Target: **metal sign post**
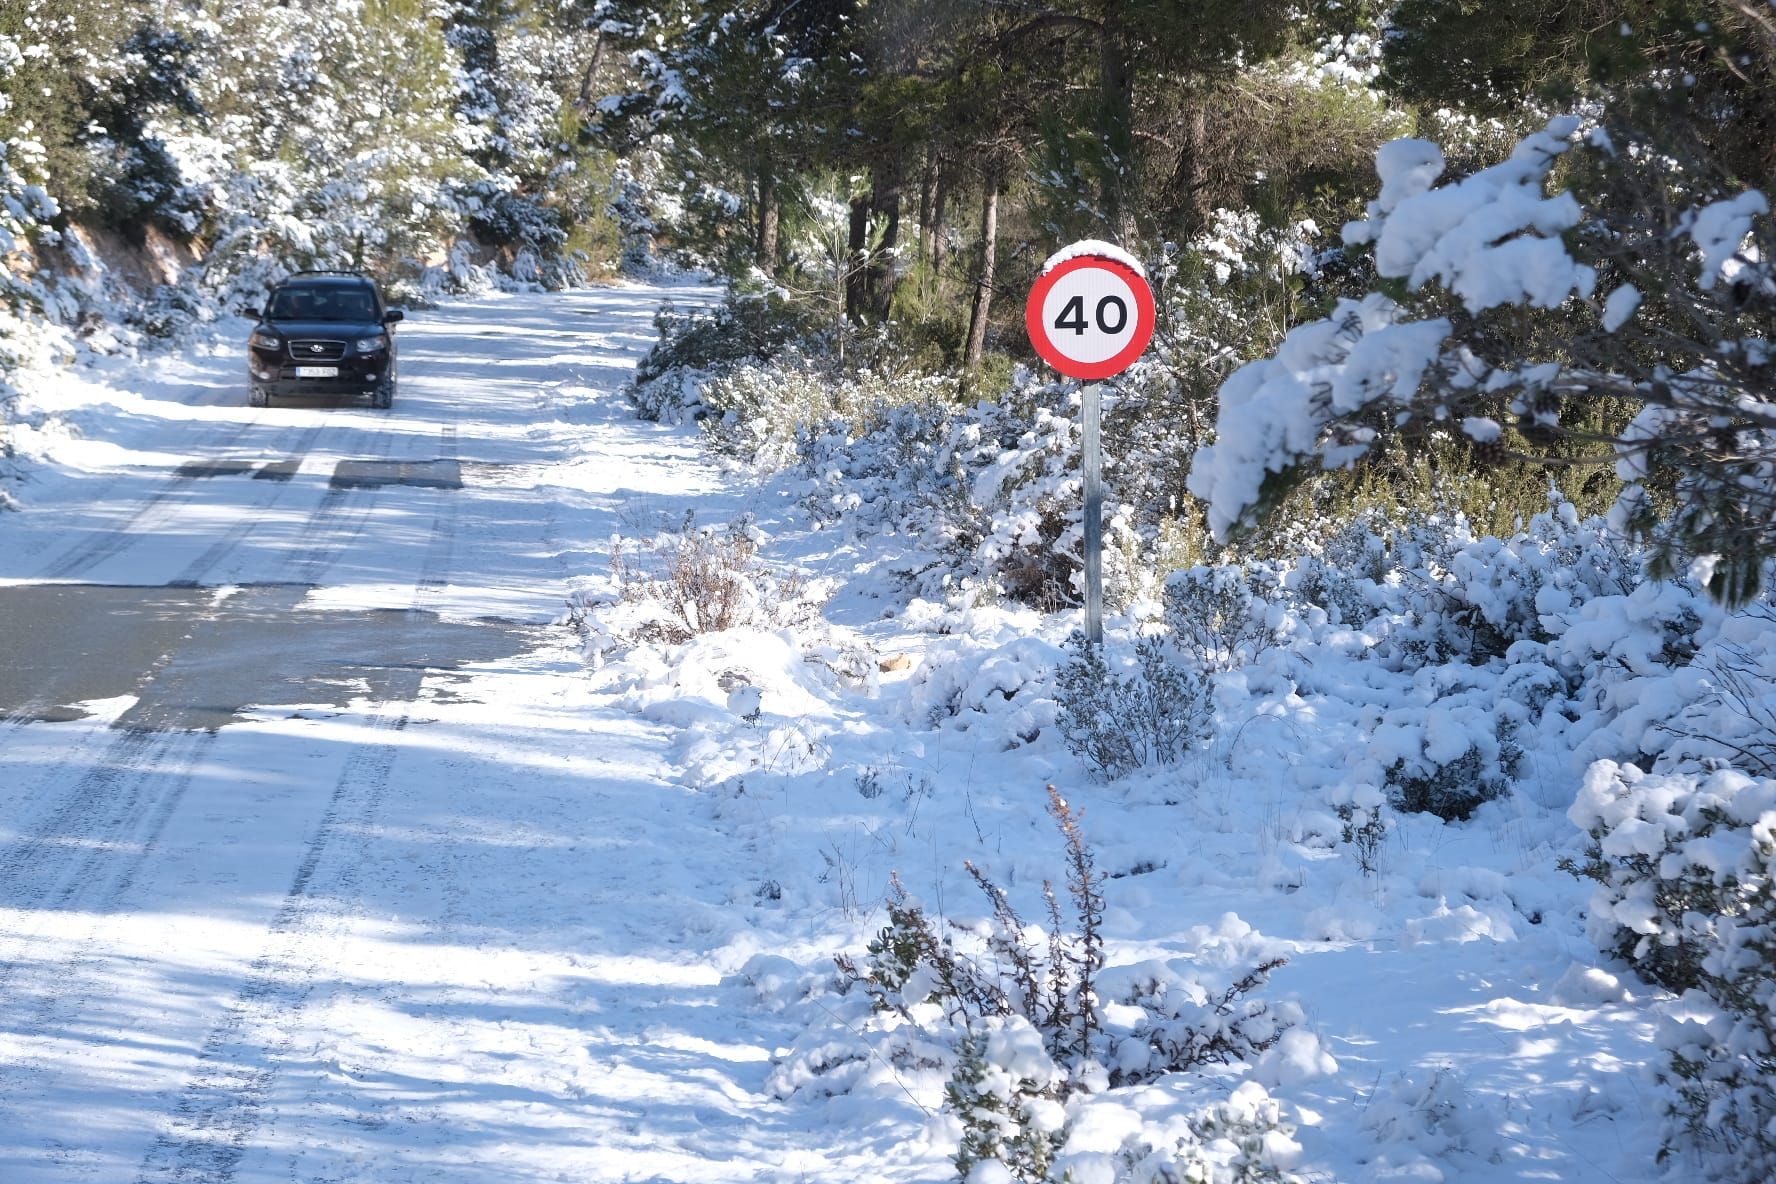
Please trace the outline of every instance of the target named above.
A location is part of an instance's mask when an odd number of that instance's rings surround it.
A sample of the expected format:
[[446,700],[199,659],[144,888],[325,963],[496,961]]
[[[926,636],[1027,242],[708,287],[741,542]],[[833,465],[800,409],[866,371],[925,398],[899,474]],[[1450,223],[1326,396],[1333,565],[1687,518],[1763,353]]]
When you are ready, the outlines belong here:
[[1100,440],[1102,385],[1089,382],[1082,390],[1082,457],[1085,630],[1088,643],[1101,645],[1103,633],[1102,553],[1103,542],[1101,445]]
[[1155,300],[1138,262],[1111,244],[1087,240],[1063,249],[1046,262],[1026,304],[1026,326],[1037,353],[1063,375],[1088,381],[1082,389],[1082,466],[1085,632],[1089,644],[1100,645],[1103,631],[1102,558],[1101,380],[1122,373],[1140,356],[1151,340],[1156,320]]

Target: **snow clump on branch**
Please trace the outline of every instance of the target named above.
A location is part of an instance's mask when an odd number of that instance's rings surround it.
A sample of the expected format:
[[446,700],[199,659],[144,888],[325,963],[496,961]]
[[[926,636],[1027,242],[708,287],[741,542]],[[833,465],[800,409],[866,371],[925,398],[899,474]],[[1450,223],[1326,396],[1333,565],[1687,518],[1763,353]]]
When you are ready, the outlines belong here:
[[[1356,415],[1381,402],[1408,405],[1429,371],[1441,362],[1453,325],[1447,318],[1407,321],[1400,305],[1383,294],[1372,294],[1360,301],[1341,300],[1330,317],[1292,329],[1274,357],[1246,364],[1221,387],[1215,444],[1198,452],[1189,480],[1190,491],[1208,503],[1209,523],[1217,538],[1225,539],[1262,506],[1287,472],[1316,455],[1326,468],[1348,467],[1368,452],[1378,435],[1369,427],[1329,431],[1335,420]],[[1562,118],[1523,142],[1507,161],[1448,186],[1433,188],[1445,165],[1436,145],[1413,139],[1392,141],[1377,153],[1382,193],[1368,208],[1369,219],[1346,225],[1346,243],[1375,243],[1377,269],[1384,277],[1404,280],[1415,289],[1436,278],[1458,295],[1470,312],[1521,301],[1552,308],[1570,294],[1591,295],[1596,271],[1573,260],[1558,235],[1579,222],[1582,213],[1569,194],[1545,200],[1540,193],[1552,164],[1569,146],[1577,121]],[[1466,377],[1458,369],[1450,378],[1459,384]]]
[[[1710,566],[1709,591],[1730,605],[1754,598],[1776,540],[1776,410],[1766,326],[1776,295],[1770,272],[1766,197],[1748,190],[1675,211],[1657,179],[1643,176],[1604,139],[1587,149],[1608,192],[1591,209],[1566,192],[1544,194],[1551,170],[1577,144],[1578,119],[1561,116],[1521,142],[1502,163],[1439,186],[1446,162],[1436,144],[1411,138],[1388,143],[1376,154],[1381,193],[1343,233],[1346,246],[1370,245],[1384,290],[1337,304],[1329,317],[1293,329],[1273,355],[1242,366],[1220,388],[1215,442],[1194,455],[1187,488],[1205,501],[1214,536],[1223,541],[1260,521],[1312,470],[1349,468],[1409,427],[1463,438],[1496,456],[1537,454],[1561,440],[1595,445],[1597,428],[1565,427],[1565,411],[1594,418],[1599,399],[1621,404],[1628,427],[1602,439],[1614,449],[1589,458],[1600,464],[1616,459],[1625,488],[1611,520],[1619,531],[1651,541],[1649,571],[1663,576],[1699,560]],[[1674,479],[1676,503],[1655,511],[1639,481]],[[1493,325],[1493,313],[1505,309],[1550,310],[1545,316],[1515,316],[1514,328]],[[1606,299],[1595,298],[1605,268],[1614,286]],[[1519,436],[1506,439],[1499,414],[1507,412]],[[1660,357],[1647,361],[1646,341],[1658,340]],[[1402,292],[1423,293],[1408,311]]]

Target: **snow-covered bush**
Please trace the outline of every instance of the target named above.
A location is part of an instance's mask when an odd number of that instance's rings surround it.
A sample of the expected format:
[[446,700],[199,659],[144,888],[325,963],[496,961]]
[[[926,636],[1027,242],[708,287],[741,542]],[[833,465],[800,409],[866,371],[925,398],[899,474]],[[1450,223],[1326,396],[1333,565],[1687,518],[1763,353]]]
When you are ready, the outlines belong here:
[[830,433],[870,433],[903,408],[915,408],[915,416],[927,421],[940,420],[943,406],[957,397],[959,382],[943,376],[883,373],[870,371],[838,372],[827,362],[790,349],[763,363],[745,363],[709,381],[702,389],[705,432],[719,448],[748,459],[756,467],[767,470],[789,467],[804,453],[806,439]]
[[1112,1085],[1143,1083],[1177,1071],[1200,1066],[1241,1064],[1272,1048],[1300,1017],[1294,1006],[1278,1008],[1253,996],[1287,960],[1278,956],[1265,960],[1216,991],[1176,974],[1163,964],[1149,964],[1105,974],[1102,982],[1111,1002],[1138,1009],[1143,1018],[1133,1025],[1113,1025],[1113,1059],[1109,1068]]
[[1079,815],[1051,785],[1048,806],[1066,844],[1066,893],[1073,910],[1070,931],[1051,883],[1044,883],[1049,928],[1025,924],[1002,889],[971,863],[966,867],[991,906],[991,916],[977,924],[940,926],[894,881],[885,928],[871,941],[863,964],[841,954],[836,960],[843,983],[868,995],[876,1012],[935,1037],[947,1032],[953,1045],[945,1104],[962,1127],[955,1163],[962,1180],[996,1179],[1048,1184],[1055,1156],[1066,1140],[1069,1099],[1119,1085],[1134,1084],[1209,1065],[1244,1062],[1269,1049],[1298,1017],[1297,1008],[1275,1008],[1252,997],[1285,960],[1273,957],[1219,988],[1209,988],[1159,962],[1105,971],[1102,876],[1079,828]]
[[1177,647],[1185,653],[1197,669],[1204,672],[1224,671],[1250,664],[1261,652],[1277,642],[1275,617],[1282,598],[1279,576],[1272,568],[1231,565],[1200,566],[1172,573],[1166,580],[1163,596],[1163,618]]
[[1166,637],[1148,635],[1136,638],[1131,656],[1118,655],[1114,668],[1103,647],[1086,643],[1081,633],[1073,635],[1069,660],[1056,675],[1056,696],[1060,707],[1059,726],[1069,749],[1099,775],[1113,779],[1150,765],[1176,764],[1207,736],[1212,713],[1209,682],[1202,668],[1183,662]]
[[[1460,820],[1509,789],[1549,728],[1566,743],[1586,735],[1564,715],[1575,700],[1593,705],[1586,727],[1599,756],[1614,753],[1631,727],[1607,734],[1607,723],[1617,712],[1636,711],[1642,719],[1665,701],[1605,690],[1631,677],[1618,659],[1629,653],[1648,655],[1637,667],[1648,677],[1666,677],[1694,643],[1696,594],[1679,586],[1625,596],[1637,559],[1596,520],[1582,520],[1562,501],[1508,539],[1476,536],[1461,516],[1390,520],[1374,511],[1342,526],[1324,525],[1324,542],[1301,531],[1294,556],[1195,566],[1168,576],[1157,618],[1142,625],[1133,654],[1121,655],[1114,644],[1102,655],[1081,653],[1055,675],[1063,732],[1071,748],[1096,772],[1114,778],[1144,765],[1173,763],[1209,732],[1213,714],[1207,677],[1283,670],[1305,694],[1335,691],[1317,672],[1324,652],[1330,672],[1354,657],[1380,668],[1368,677],[1390,686],[1365,717],[1364,762],[1350,784],[1381,789],[1396,809]],[[1340,800],[1340,830],[1370,864],[1387,820],[1369,804]],[[1652,624],[1648,599],[1673,609],[1654,629],[1622,629],[1623,618]]]
[[[965,460],[974,515],[972,532],[954,535],[953,552],[964,572],[989,582],[996,592],[1049,611],[1083,603],[1084,531],[1079,455],[1081,444],[1080,396],[1077,383],[1040,383],[1024,375],[999,405],[981,404],[959,416],[956,426],[972,445]],[[1144,472],[1139,409],[1118,398],[1104,399],[1105,472],[1103,577],[1106,603],[1116,605],[1131,602],[1151,578],[1137,563],[1144,539],[1155,537],[1158,515],[1140,508],[1155,504],[1130,487],[1140,483]]]
[[1682,994],[1666,1018],[1659,1040],[1669,1059],[1661,1074],[1673,1091],[1665,1153],[1693,1145],[1719,1154],[1720,1179],[1752,1184],[1776,1175],[1776,979],[1771,972],[1776,965],[1776,779],[1723,768],[1708,772],[1645,773],[1636,767],[1603,760],[1593,765],[1569,817],[1592,838],[1587,860],[1574,869],[1596,881],[1589,921],[1598,945],[1628,960],[1644,975]]
[[1519,774],[1523,755],[1522,739],[1541,718],[1542,708],[1566,691],[1565,681],[1545,665],[1529,657],[1500,671],[1454,663],[1420,668],[1403,684],[1400,702],[1381,711],[1372,735],[1369,752],[1382,764],[1389,797],[1396,808],[1456,820],[1468,818],[1480,803],[1503,795]]
[[1074,932],[1065,932],[1059,899],[1050,881],[1043,882],[1050,931],[1024,924],[1005,891],[971,863],[964,865],[992,909],[990,919],[976,927],[938,926],[895,880],[887,905],[889,923],[870,944],[863,967],[844,954],[834,959],[846,984],[864,990],[878,1011],[892,1011],[912,1020],[916,1010],[935,1003],[944,1022],[968,1030],[987,1017],[1020,1017],[1037,1033],[1045,1054],[1077,1071],[1058,1087],[1064,1093],[1081,1087],[1088,1062],[1098,1053],[1103,1023],[1094,982],[1103,965],[1103,878],[1079,827],[1077,813],[1051,785],[1048,810],[1065,840],[1067,856],[1065,886],[1073,911]]
[[962,1131],[954,1161],[959,1181],[976,1184],[997,1180],[1048,1184],[1055,1156],[1065,1139],[1065,1111],[1060,1097],[1065,1078],[1044,1047],[1041,1036],[1023,1015],[982,1017],[959,1041],[955,1065],[945,1089],[945,1108],[959,1119]]
[[844,524],[859,536],[872,531],[927,538],[944,554],[956,557],[985,531],[983,510],[972,500],[968,466],[979,439],[978,425],[959,429],[959,418],[923,402],[908,402],[878,408],[868,434],[857,438],[837,427],[798,441],[812,488],[803,498],[803,506],[821,526]]
[[1353,629],[1374,623],[1379,616],[1388,627],[1382,657],[1397,664],[1437,664],[1455,659],[1473,665],[1507,657],[1518,642],[1548,643],[1565,634],[1579,607],[1609,596],[1623,596],[1640,581],[1638,556],[1600,519],[1581,519],[1571,504],[1551,493],[1554,504],[1507,537],[1483,535],[1460,512],[1386,514],[1370,510],[1325,531],[1323,540],[1297,534],[1294,557],[1279,560],[1284,601],[1325,610],[1330,620]]
[[1117,1184],[1300,1184],[1304,1178],[1289,1170],[1300,1158],[1301,1147],[1294,1140],[1295,1125],[1283,1119],[1283,1106],[1257,1082],[1247,1081],[1238,1086],[1227,1100],[1187,1115],[1183,1127],[1167,1145],[1157,1147],[1137,1136],[1119,1152],[1116,1176]]
[[656,314],[655,326],[660,339],[639,364],[629,389],[644,419],[676,422],[702,415],[704,410],[703,388],[708,381],[747,361],[771,357],[799,335],[801,327],[793,308],[771,296],[736,293],[710,312],[681,311],[668,304]]
[[[699,417],[715,445],[767,468],[791,467],[808,480],[803,502],[820,521],[844,521],[856,532],[885,529],[921,540],[944,561],[934,582],[974,582],[984,596],[1002,595],[1048,608],[1078,603],[1083,596],[1077,383],[1042,383],[1023,372],[999,401],[966,404],[956,378],[923,374],[886,349],[870,362],[842,365],[821,340],[798,325],[793,308],[775,297],[738,295],[707,315],[662,314],[660,342],[638,370],[632,397],[648,419]],[[1144,538],[1157,538],[1159,521],[1157,492],[1177,458],[1150,436],[1138,402],[1106,400],[1106,434],[1112,489],[1106,501],[1106,592],[1113,604],[1131,600],[1144,580],[1136,560]],[[1137,500],[1124,500],[1123,486],[1140,485]]]
[[739,518],[725,528],[697,527],[688,521],[681,530],[661,533],[637,546],[613,539],[612,564],[621,602],[611,607],[582,596],[571,603],[569,622],[583,634],[588,648],[601,656],[607,650],[643,641],[679,645],[696,636],[748,626],[772,628],[796,624],[816,612],[821,588],[807,586],[796,572],[777,572],[758,559],[759,533],[749,518]]
[[1486,1163],[1499,1163],[1500,1131],[1506,1119],[1491,1105],[1468,1090],[1463,1076],[1454,1066],[1444,1064],[1412,1071],[1385,1083],[1378,1080],[1365,1105],[1362,1125],[1386,1150],[1380,1162],[1401,1178],[1443,1173],[1451,1156],[1461,1154]]
[[1384,808],[1385,798],[1376,787],[1344,783],[1335,788],[1332,795],[1333,810],[1340,823],[1339,839],[1349,849],[1364,874],[1374,876],[1380,869],[1380,856],[1382,845],[1392,828],[1392,819]]

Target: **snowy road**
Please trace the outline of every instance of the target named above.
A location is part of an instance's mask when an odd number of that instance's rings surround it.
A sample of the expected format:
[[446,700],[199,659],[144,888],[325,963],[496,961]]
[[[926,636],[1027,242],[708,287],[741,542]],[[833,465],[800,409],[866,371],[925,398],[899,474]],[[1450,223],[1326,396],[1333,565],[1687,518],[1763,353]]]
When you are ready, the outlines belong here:
[[394,413],[317,404],[246,408],[235,346],[100,370],[57,395],[82,430],[0,526],[0,1177],[10,1184],[134,1181],[749,1179],[784,1154],[758,1091],[770,1049],[745,1043],[722,977],[747,956],[718,909],[741,880],[743,857],[683,789],[663,782],[661,729],[589,703],[582,666],[555,618],[570,576],[607,571],[606,539],[690,508],[719,521],[734,501],[685,433],[635,422],[615,389],[649,342],[660,289],[624,288],[545,297],[492,297],[421,314],[402,328],[403,382]]
[[[874,937],[894,874],[942,916],[973,924],[966,858],[1026,900],[1058,868],[1043,786],[1069,785],[1105,880],[1108,975],[1221,984],[1265,958],[1288,957],[1269,994],[1299,1012],[1299,1035],[1251,1065],[1184,1073],[1079,1099],[1070,1119],[1074,1152],[1104,1162],[1133,1138],[1165,1141],[1244,1076],[1290,1103],[1309,1181],[1647,1181],[1656,1177],[1657,1098],[1644,1079],[1652,1028],[1643,995],[1600,967],[1583,925],[1586,889],[1556,865],[1573,844],[1558,774],[1460,824],[1403,815],[1366,870],[1327,845],[1311,787],[1372,731],[1374,687],[1322,671],[1340,694],[1251,691],[1223,736],[1184,769],[1103,784],[1084,776],[1055,733],[1049,685],[1066,622],[1014,606],[907,605],[895,588],[898,538],[797,524],[794,475],[731,481],[709,463],[694,430],[638,422],[617,389],[649,342],[661,300],[709,300],[709,291],[626,288],[457,302],[403,324],[403,386],[393,414],[356,406],[245,406],[238,342],[74,371],[44,400],[75,428],[0,520],[0,1184],[701,1182],[919,1184],[954,1178],[944,1058],[834,984],[832,955]],[[712,632],[682,646],[633,645],[592,673],[559,618],[571,588],[611,593],[610,540],[755,514],[771,555],[834,596],[800,624]],[[748,714],[729,697],[737,674],[761,691]]]

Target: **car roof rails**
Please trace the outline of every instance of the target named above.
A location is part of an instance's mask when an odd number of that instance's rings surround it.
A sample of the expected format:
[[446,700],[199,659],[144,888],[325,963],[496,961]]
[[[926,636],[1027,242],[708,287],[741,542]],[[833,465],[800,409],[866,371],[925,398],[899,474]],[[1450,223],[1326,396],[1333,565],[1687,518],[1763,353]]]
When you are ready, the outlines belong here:
[[292,278],[304,276],[336,276],[356,278],[367,280],[371,278],[365,273],[360,271],[341,269],[305,269],[293,272],[286,278]]

